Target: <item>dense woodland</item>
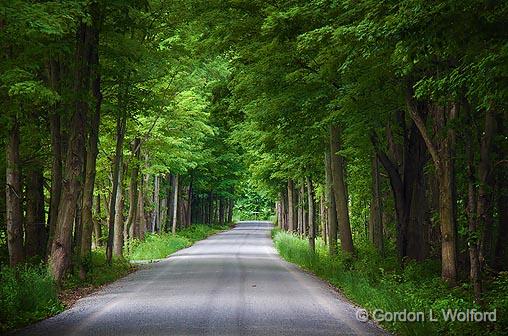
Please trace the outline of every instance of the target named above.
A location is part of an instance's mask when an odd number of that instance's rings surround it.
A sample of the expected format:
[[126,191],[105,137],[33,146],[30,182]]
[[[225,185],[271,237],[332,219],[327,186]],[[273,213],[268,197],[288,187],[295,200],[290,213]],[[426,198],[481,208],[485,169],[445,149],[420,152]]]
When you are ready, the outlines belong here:
[[197,223],[231,223],[235,204],[238,213],[269,217],[272,212],[279,227],[307,237],[312,250],[318,236],[326,242],[330,253],[357,258],[359,246],[372,245],[380,256],[395,256],[400,268],[411,262],[440,261],[441,278],[451,286],[466,283],[479,301],[487,284],[508,270],[508,155],[507,113],[508,89],[508,2],[485,0],[445,1],[305,0],[280,1],[212,0],[165,1],[161,0],[33,1],[13,0],[0,4],[0,92],[2,104],[0,140],[5,151],[0,160],[2,189],[1,248],[10,265],[44,260],[57,283],[74,271],[85,277],[91,249],[106,247],[108,261],[121,256],[131,239],[143,239],[145,232],[168,232]]

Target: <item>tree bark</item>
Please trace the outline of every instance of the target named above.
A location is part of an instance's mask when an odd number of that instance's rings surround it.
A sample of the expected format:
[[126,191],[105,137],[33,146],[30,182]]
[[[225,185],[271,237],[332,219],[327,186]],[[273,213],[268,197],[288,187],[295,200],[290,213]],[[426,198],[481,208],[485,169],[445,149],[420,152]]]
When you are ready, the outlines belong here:
[[15,116],[9,131],[6,147],[6,215],[7,239],[10,265],[15,266],[24,261],[23,238],[23,224],[21,203],[22,199],[21,174],[19,149],[20,145],[20,136],[18,119]]
[[49,260],[49,267],[56,282],[60,284],[64,276],[70,265],[71,259],[72,227],[76,211],[78,197],[82,189],[82,177],[84,158],[84,144],[86,119],[88,108],[87,102],[84,98],[89,89],[90,73],[90,36],[91,30],[89,26],[82,22],[78,27],[77,36],[77,43],[75,57],[76,70],[75,71],[75,85],[74,90],[77,97],[75,105],[75,110],[72,117],[69,130],[69,140],[67,146],[65,165],[65,169],[63,178],[61,199],[59,205],[54,238],[52,245],[51,254]]
[[308,211],[309,241],[309,245],[310,248],[314,253],[315,249],[315,241],[316,231],[314,217],[314,193],[313,186],[311,178],[308,175],[306,178],[307,191],[308,203]]
[[476,209],[476,192],[474,170],[474,155],[469,141],[466,141],[467,171],[468,185],[467,203],[466,210],[468,225],[468,243],[470,263],[470,278],[474,291],[476,299],[479,299],[482,291],[481,286],[479,254],[479,244],[477,228]]
[[39,260],[43,260],[46,252],[46,231],[45,224],[44,201],[43,168],[39,162],[34,162],[28,170],[26,184],[26,202],[25,225],[25,256],[27,260],[35,258]]
[[123,155],[122,153],[121,164],[121,168],[119,172],[118,179],[118,185],[115,203],[115,209],[114,230],[113,253],[114,257],[120,257],[123,255],[124,231],[124,217],[123,213],[124,205],[123,175]]
[[373,156],[372,161],[372,198],[370,208],[369,231],[369,237],[370,241],[380,253],[383,251],[383,226],[381,214],[381,200],[380,189],[379,166],[377,156]]
[[325,204],[325,197],[324,193],[320,195],[320,216],[321,232],[324,243],[327,245],[328,243],[327,222],[328,222],[327,210]]
[[293,180],[289,179],[288,182],[287,186],[288,204],[288,231],[290,232],[294,232],[295,230],[295,222],[294,201],[294,184]]
[[173,211],[172,220],[172,233],[176,235],[177,223],[177,210],[178,204],[179,184],[179,175],[175,173],[174,184],[172,188],[173,198],[173,203],[172,207]]
[[95,213],[93,217],[93,222],[94,228],[93,226],[94,234],[94,241],[95,247],[103,246],[102,245],[102,232],[101,225],[102,227],[101,208],[101,204],[100,206],[101,200],[100,195],[95,196]]
[[[51,139],[52,160],[51,177],[50,202],[48,220],[48,226],[49,230],[47,248],[48,255],[51,252],[52,244],[56,228],[58,213],[62,190],[62,138],[60,122],[60,116],[57,111],[52,111],[49,116]],[[58,79],[55,73],[58,66],[52,62],[51,69],[52,76],[51,74],[50,76],[55,83]]]
[[332,182],[331,160],[329,151],[326,151],[325,158],[325,173],[326,193],[326,197],[327,215],[328,219],[327,224],[327,231],[329,254],[333,256],[337,254],[337,226],[338,228],[336,206],[333,189]]
[[93,196],[96,173],[96,161],[98,153],[99,126],[100,124],[100,113],[102,101],[102,96],[100,86],[101,78],[99,72],[99,52],[98,48],[99,38],[99,23],[97,3],[92,3],[92,25],[93,29],[91,41],[92,55],[92,91],[95,101],[95,106],[90,121],[88,129],[88,135],[85,172],[85,180],[83,190],[82,217],[82,231],[80,249],[79,255],[81,260],[80,265],[80,278],[85,279],[86,267],[89,263],[92,241],[92,232],[94,224],[94,220],[92,212],[93,202]]
[[347,190],[345,178],[345,167],[344,158],[337,153],[341,150],[340,139],[340,131],[339,127],[335,125],[330,125],[330,144],[331,166],[332,183],[334,196],[335,199],[341,246],[342,251],[348,254],[354,254],[354,249],[353,244],[349,217],[348,200]]
[[481,136],[480,143],[480,160],[478,166],[478,197],[477,199],[478,227],[482,228],[480,246],[480,263],[493,265],[494,254],[495,250],[493,244],[493,238],[494,229],[492,195],[493,186],[492,161],[491,156],[493,139],[496,134],[496,119],[492,110],[488,109],[485,113],[484,129]]
[[115,155],[113,164],[112,183],[112,190],[109,207],[108,230],[108,239],[106,253],[107,263],[111,265],[113,253],[115,230],[116,207],[118,195],[119,185],[122,166],[123,146],[126,124],[126,115],[119,111],[116,120],[116,140]]
[[141,141],[139,137],[136,137],[132,145],[131,170],[130,178],[129,197],[129,211],[126,223],[127,237],[134,238],[135,236],[135,225],[133,224],[136,220],[138,207],[138,197],[139,193],[138,188],[139,168],[140,156],[140,151]]

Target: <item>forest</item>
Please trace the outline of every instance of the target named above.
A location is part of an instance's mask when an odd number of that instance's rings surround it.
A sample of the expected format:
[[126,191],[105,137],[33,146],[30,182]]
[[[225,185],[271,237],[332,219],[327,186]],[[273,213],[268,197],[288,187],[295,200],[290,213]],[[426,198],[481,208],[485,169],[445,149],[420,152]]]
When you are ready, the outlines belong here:
[[[39,312],[23,321],[7,321],[23,308],[17,295],[10,295],[23,274],[33,272],[47,281],[56,294],[71,283],[90,281],[99,254],[105,270],[118,268],[147,237],[169,236],[197,225],[226,225],[240,219],[270,219],[275,223],[274,242],[282,256],[327,279],[363,306],[372,302],[332,278],[339,272],[366,279],[369,288],[404,286],[408,305],[466,305],[497,310],[497,323],[478,326],[456,325],[425,326],[422,333],[479,334],[503,334],[508,328],[508,91],[508,2],[491,0],[207,0],[90,0],[42,1],[12,0],[0,3],[0,78],[1,112],[0,201],[0,280],[11,285],[0,289],[1,323],[5,329],[49,316],[62,308],[33,308]],[[399,334],[417,333],[397,324],[386,327]]]

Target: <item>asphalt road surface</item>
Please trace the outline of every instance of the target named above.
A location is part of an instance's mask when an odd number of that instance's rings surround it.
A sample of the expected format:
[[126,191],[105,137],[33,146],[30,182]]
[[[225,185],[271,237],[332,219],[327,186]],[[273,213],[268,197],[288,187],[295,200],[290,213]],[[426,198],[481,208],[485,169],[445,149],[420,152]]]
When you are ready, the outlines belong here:
[[387,333],[372,324],[360,322],[355,318],[356,309],[322,281],[293,265],[281,260],[273,246],[270,236],[271,224],[266,222],[241,222],[232,230],[215,235],[175,254],[163,261],[146,266],[92,295],[79,300],[72,308],[56,316],[21,330],[15,335],[88,335],[92,336],[111,335],[286,335],[383,335]]

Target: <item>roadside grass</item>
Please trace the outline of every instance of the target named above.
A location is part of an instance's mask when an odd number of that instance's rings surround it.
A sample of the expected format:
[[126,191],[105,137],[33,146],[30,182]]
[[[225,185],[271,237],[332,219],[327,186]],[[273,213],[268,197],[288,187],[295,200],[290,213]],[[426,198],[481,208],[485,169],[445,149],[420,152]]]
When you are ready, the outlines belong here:
[[[401,335],[506,335],[508,330],[508,274],[502,274],[493,282],[489,284],[485,295],[484,306],[475,303],[468,284],[451,289],[439,278],[439,263],[434,261],[426,261],[422,263],[409,262],[403,269],[399,269],[395,258],[389,256],[381,257],[370,245],[357,246],[357,257],[353,259],[344,256],[330,257],[322,240],[317,240],[316,253],[310,252],[307,239],[274,229],[273,236],[274,244],[280,255],[286,260],[296,264],[329,282],[355,303],[368,310],[371,317],[375,310],[386,312],[425,312],[424,321],[418,322],[386,321],[380,323],[387,329]],[[468,309],[476,309],[480,311],[492,311],[496,308],[497,316],[497,323],[459,322],[444,321],[442,309],[464,311]],[[430,310],[439,321],[430,322]]]
[[55,284],[45,264],[35,265],[22,265],[15,268],[0,264],[0,334],[38,321],[57,314],[66,308],[61,298],[69,294],[79,297],[90,292],[82,289],[92,289],[112,282],[126,275],[135,269],[128,260],[145,260],[165,258],[170,254],[180,249],[190,246],[196,241],[203,239],[213,234],[229,228],[226,224],[221,226],[216,225],[212,226],[197,224],[179,231],[176,235],[168,234],[148,234],[144,241],[134,241],[131,246],[133,251],[124,258],[114,259],[111,266],[106,263],[105,248],[100,248],[93,251],[86,267],[88,271],[85,279],[80,279],[76,270],[67,276],[60,289]]
[[0,334],[14,328],[34,322],[61,312],[64,308],[58,297],[58,290],[54,282],[45,265],[23,265],[15,268],[11,267],[2,267],[0,271]]
[[144,240],[134,240],[129,243],[129,248],[130,252],[126,251],[125,254],[129,260],[147,260],[162,259],[179,250],[190,246],[196,241],[204,239],[209,236],[216,233],[229,228],[227,225],[212,225],[196,224],[187,228],[181,229],[174,235],[170,233],[154,234],[147,234]]

